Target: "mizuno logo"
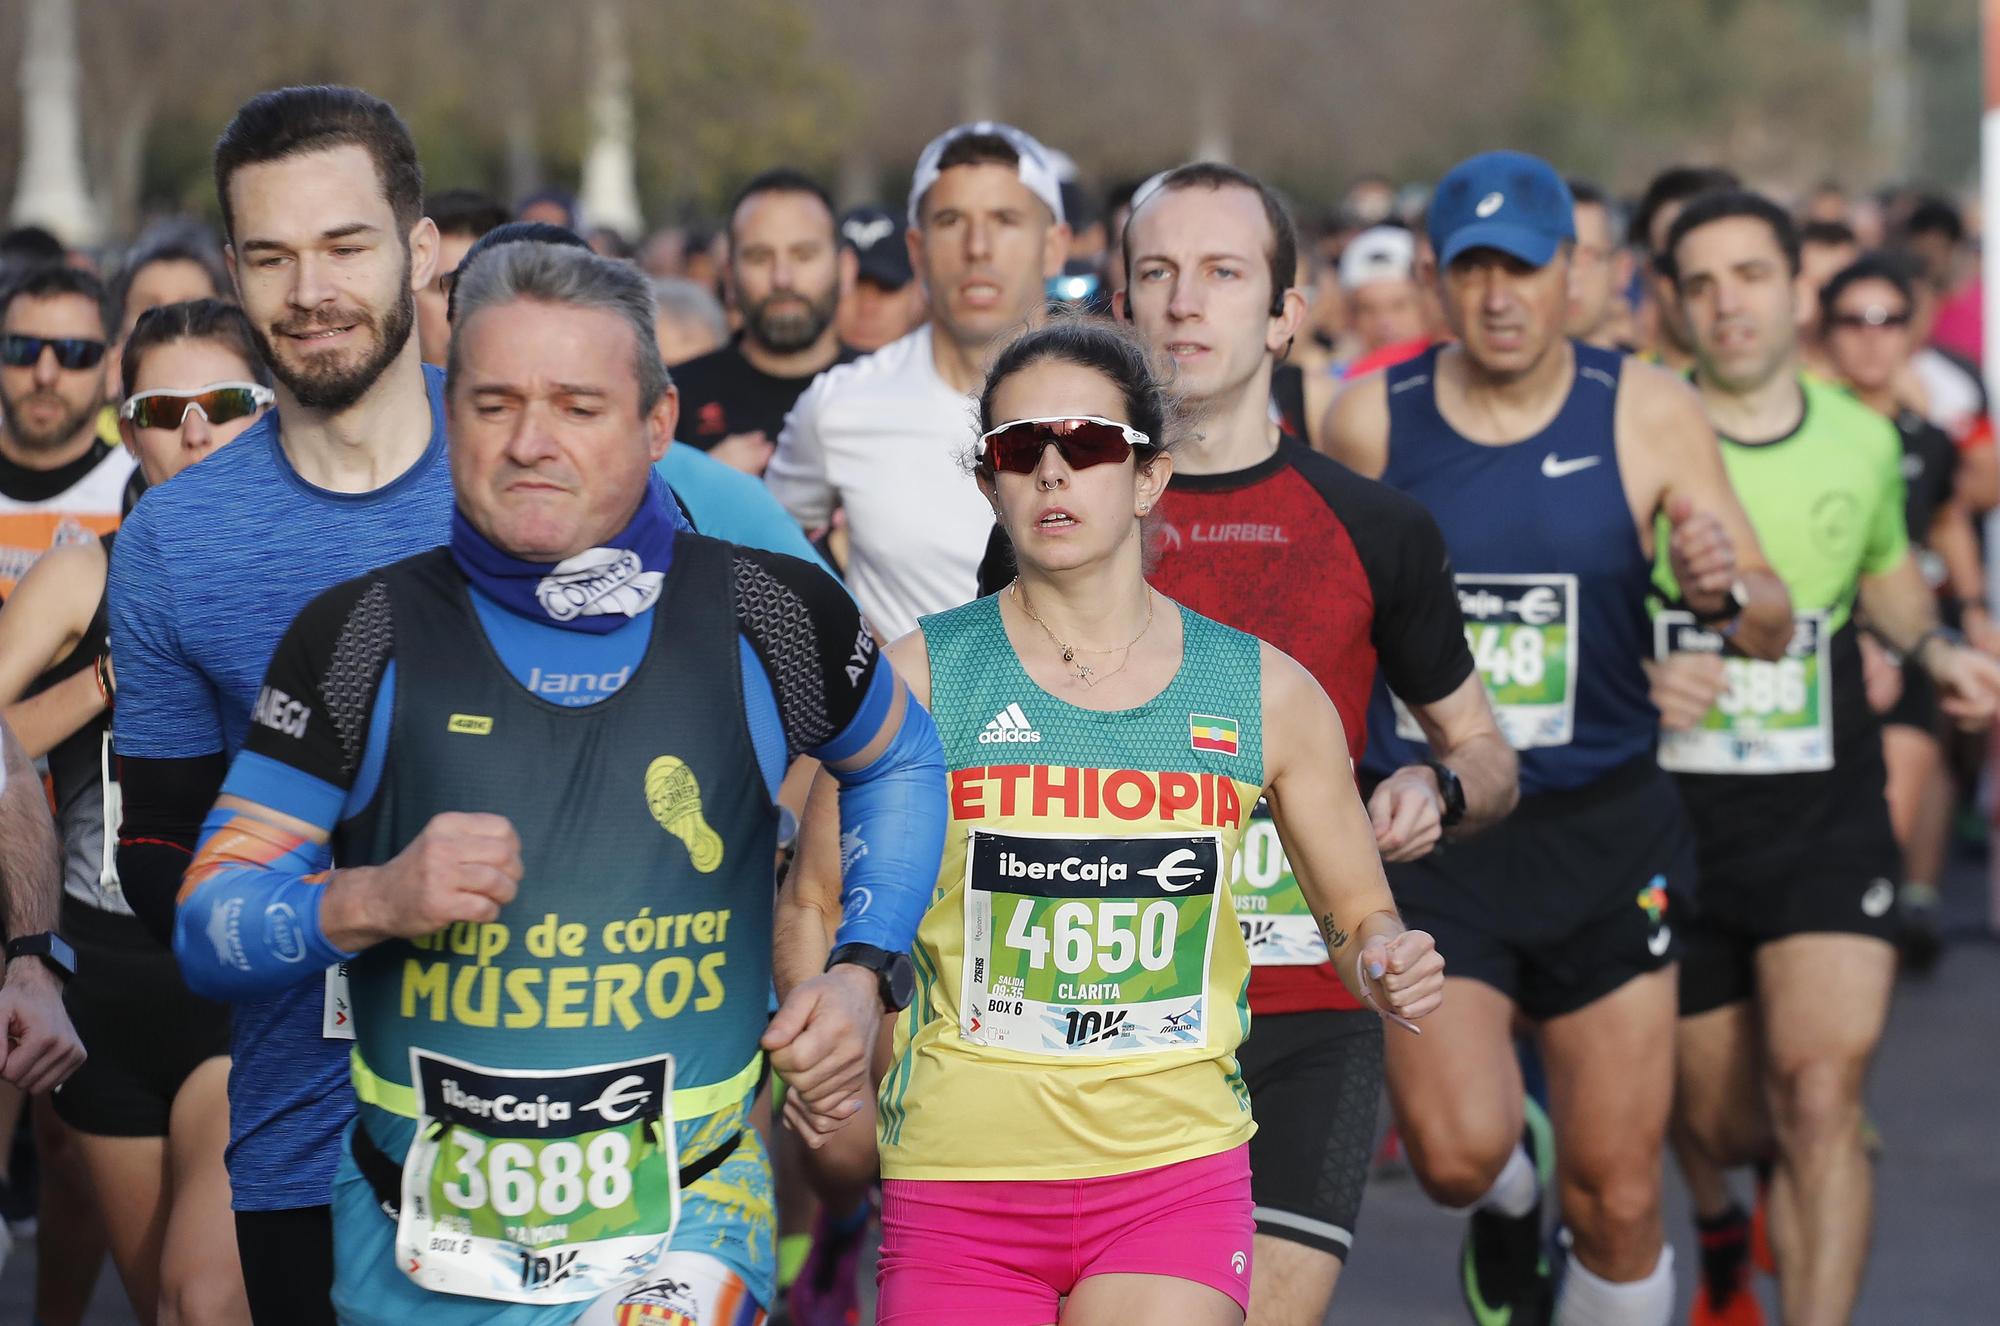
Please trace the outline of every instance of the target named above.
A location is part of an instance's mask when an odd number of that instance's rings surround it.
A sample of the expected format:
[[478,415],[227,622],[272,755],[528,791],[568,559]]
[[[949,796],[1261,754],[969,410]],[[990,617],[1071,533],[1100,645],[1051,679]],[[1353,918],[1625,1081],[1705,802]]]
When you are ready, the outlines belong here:
[[1553,453],[1544,454],[1540,468],[1543,476],[1553,479],[1563,477],[1600,464],[1603,456],[1584,456],[1565,461],[1560,459]]
[[1015,702],[1010,704],[987,723],[976,739],[981,744],[1039,743],[1044,738],[1027,717],[1019,704]]
[[1196,860],[1196,855],[1191,849],[1181,848],[1171,853],[1153,868],[1140,870],[1134,873],[1153,879],[1164,892],[1182,892],[1205,874],[1202,870],[1190,864]]

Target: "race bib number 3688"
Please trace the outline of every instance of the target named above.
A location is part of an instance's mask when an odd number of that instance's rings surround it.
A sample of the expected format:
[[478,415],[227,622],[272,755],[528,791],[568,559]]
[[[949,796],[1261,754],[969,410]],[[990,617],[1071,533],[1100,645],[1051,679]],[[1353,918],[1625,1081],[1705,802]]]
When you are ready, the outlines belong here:
[[472,1297],[525,1303],[568,1302],[592,1298],[649,1266],[679,1217],[677,1163],[671,1113],[672,1058],[664,1056],[559,1072],[498,1071],[414,1049],[411,1062],[419,1104],[419,1132],[405,1160],[397,1244],[399,1263],[412,1280],[428,1289]]
[[1122,1057],[1181,1049],[1205,1043],[1209,1008],[1208,975],[1221,882],[1222,846],[1215,834],[1182,834],[1126,838],[1086,838],[972,830],[968,849],[964,915],[965,936],[960,1035],[973,1044],[1068,1057]]

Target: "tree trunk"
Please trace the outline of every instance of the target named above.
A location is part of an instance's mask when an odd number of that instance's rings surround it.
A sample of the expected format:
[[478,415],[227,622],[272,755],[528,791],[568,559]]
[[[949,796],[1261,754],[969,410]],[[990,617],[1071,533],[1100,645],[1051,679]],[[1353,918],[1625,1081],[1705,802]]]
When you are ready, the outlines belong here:
[[75,7],[72,0],[29,0],[25,18],[19,78],[22,118],[22,147],[18,181],[12,212],[14,225],[43,225],[70,246],[91,246],[101,241],[101,225],[86,186],[82,161]]
[[593,69],[588,93],[593,139],[583,164],[580,207],[588,225],[607,227],[630,239],[637,239],[644,228],[637,188],[631,67],[622,12],[616,0],[595,0],[591,10]]

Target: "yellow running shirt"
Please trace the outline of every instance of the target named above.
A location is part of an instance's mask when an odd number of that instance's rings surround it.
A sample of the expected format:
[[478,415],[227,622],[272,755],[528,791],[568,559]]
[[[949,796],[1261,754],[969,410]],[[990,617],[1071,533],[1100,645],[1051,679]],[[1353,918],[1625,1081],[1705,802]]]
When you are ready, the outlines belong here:
[[880,1090],[882,1171],[887,1178],[973,1180],[1068,1179],[1121,1174],[1220,1153],[1247,1141],[1255,1128],[1234,1052],[1249,1031],[1249,963],[1228,887],[1234,860],[1263,784],[1260,642],[1182,608],[1185,645],[1180,672],[1156,698],[1135,709],[1097,713],[1057,700],[1032,682],[1006,638],[995,597],[921,620],[930,660],[932,706],[947,756],[951,821],[936,891],[916,942],[917,995],[897,1023],[894,1063]]

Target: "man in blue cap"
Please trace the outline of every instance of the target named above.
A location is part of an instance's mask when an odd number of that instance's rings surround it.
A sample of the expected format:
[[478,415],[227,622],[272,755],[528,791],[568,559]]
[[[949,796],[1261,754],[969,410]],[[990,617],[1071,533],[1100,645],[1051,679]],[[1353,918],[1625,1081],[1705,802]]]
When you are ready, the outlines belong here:
[[[1647,604],[1658,537],[1691,611],[1755,657],[1778,657],[1790,636],[1789,602],[1729,484],[1714,435],[1687,387],[1664,372],[1563,336],[1573,232],[1572,195],[1548,163],[1518,152],[1490,152],[1461,163],[1441,181],[1427,213],[1437,288],[1456,342],[1350,384],[1328,411],[1328,446],[1343,460],[1424,502],[1445,534],[1470,643],[1504,733],[1520,753],[1521,804],[1509,821],[1444,853],[1389,869],[1407,923],[1431,929],[1452,966],[1445,1012],[1424,1034],[1386,1047],[1391,1098],[1417,1174],[1434,1201],[1472,1213],[1460,1268],[1468,1307],[1480,1326],[1524,1326],[1553,1319],[1570,1326],[1666,1326],[1675,1294],[1659,1209],[1662,1148],[1671,1098],[1678,908],[1693,879],[1693,844],[1683,808],[1654,757],[1657,722],[1645,669],[1652,650]],[[1396,698],[1378,684],[1363,771],[1376,776],[1423,758],[1420,732]],[[1575,1242],[1559,1302],[1553,1300],[1542,1244],[1542,1200],[1560,1146],[1559,1208]],[[1517,1018],[1537,1031],[1556,1129],[1525,1099],[1512,1041]]]

